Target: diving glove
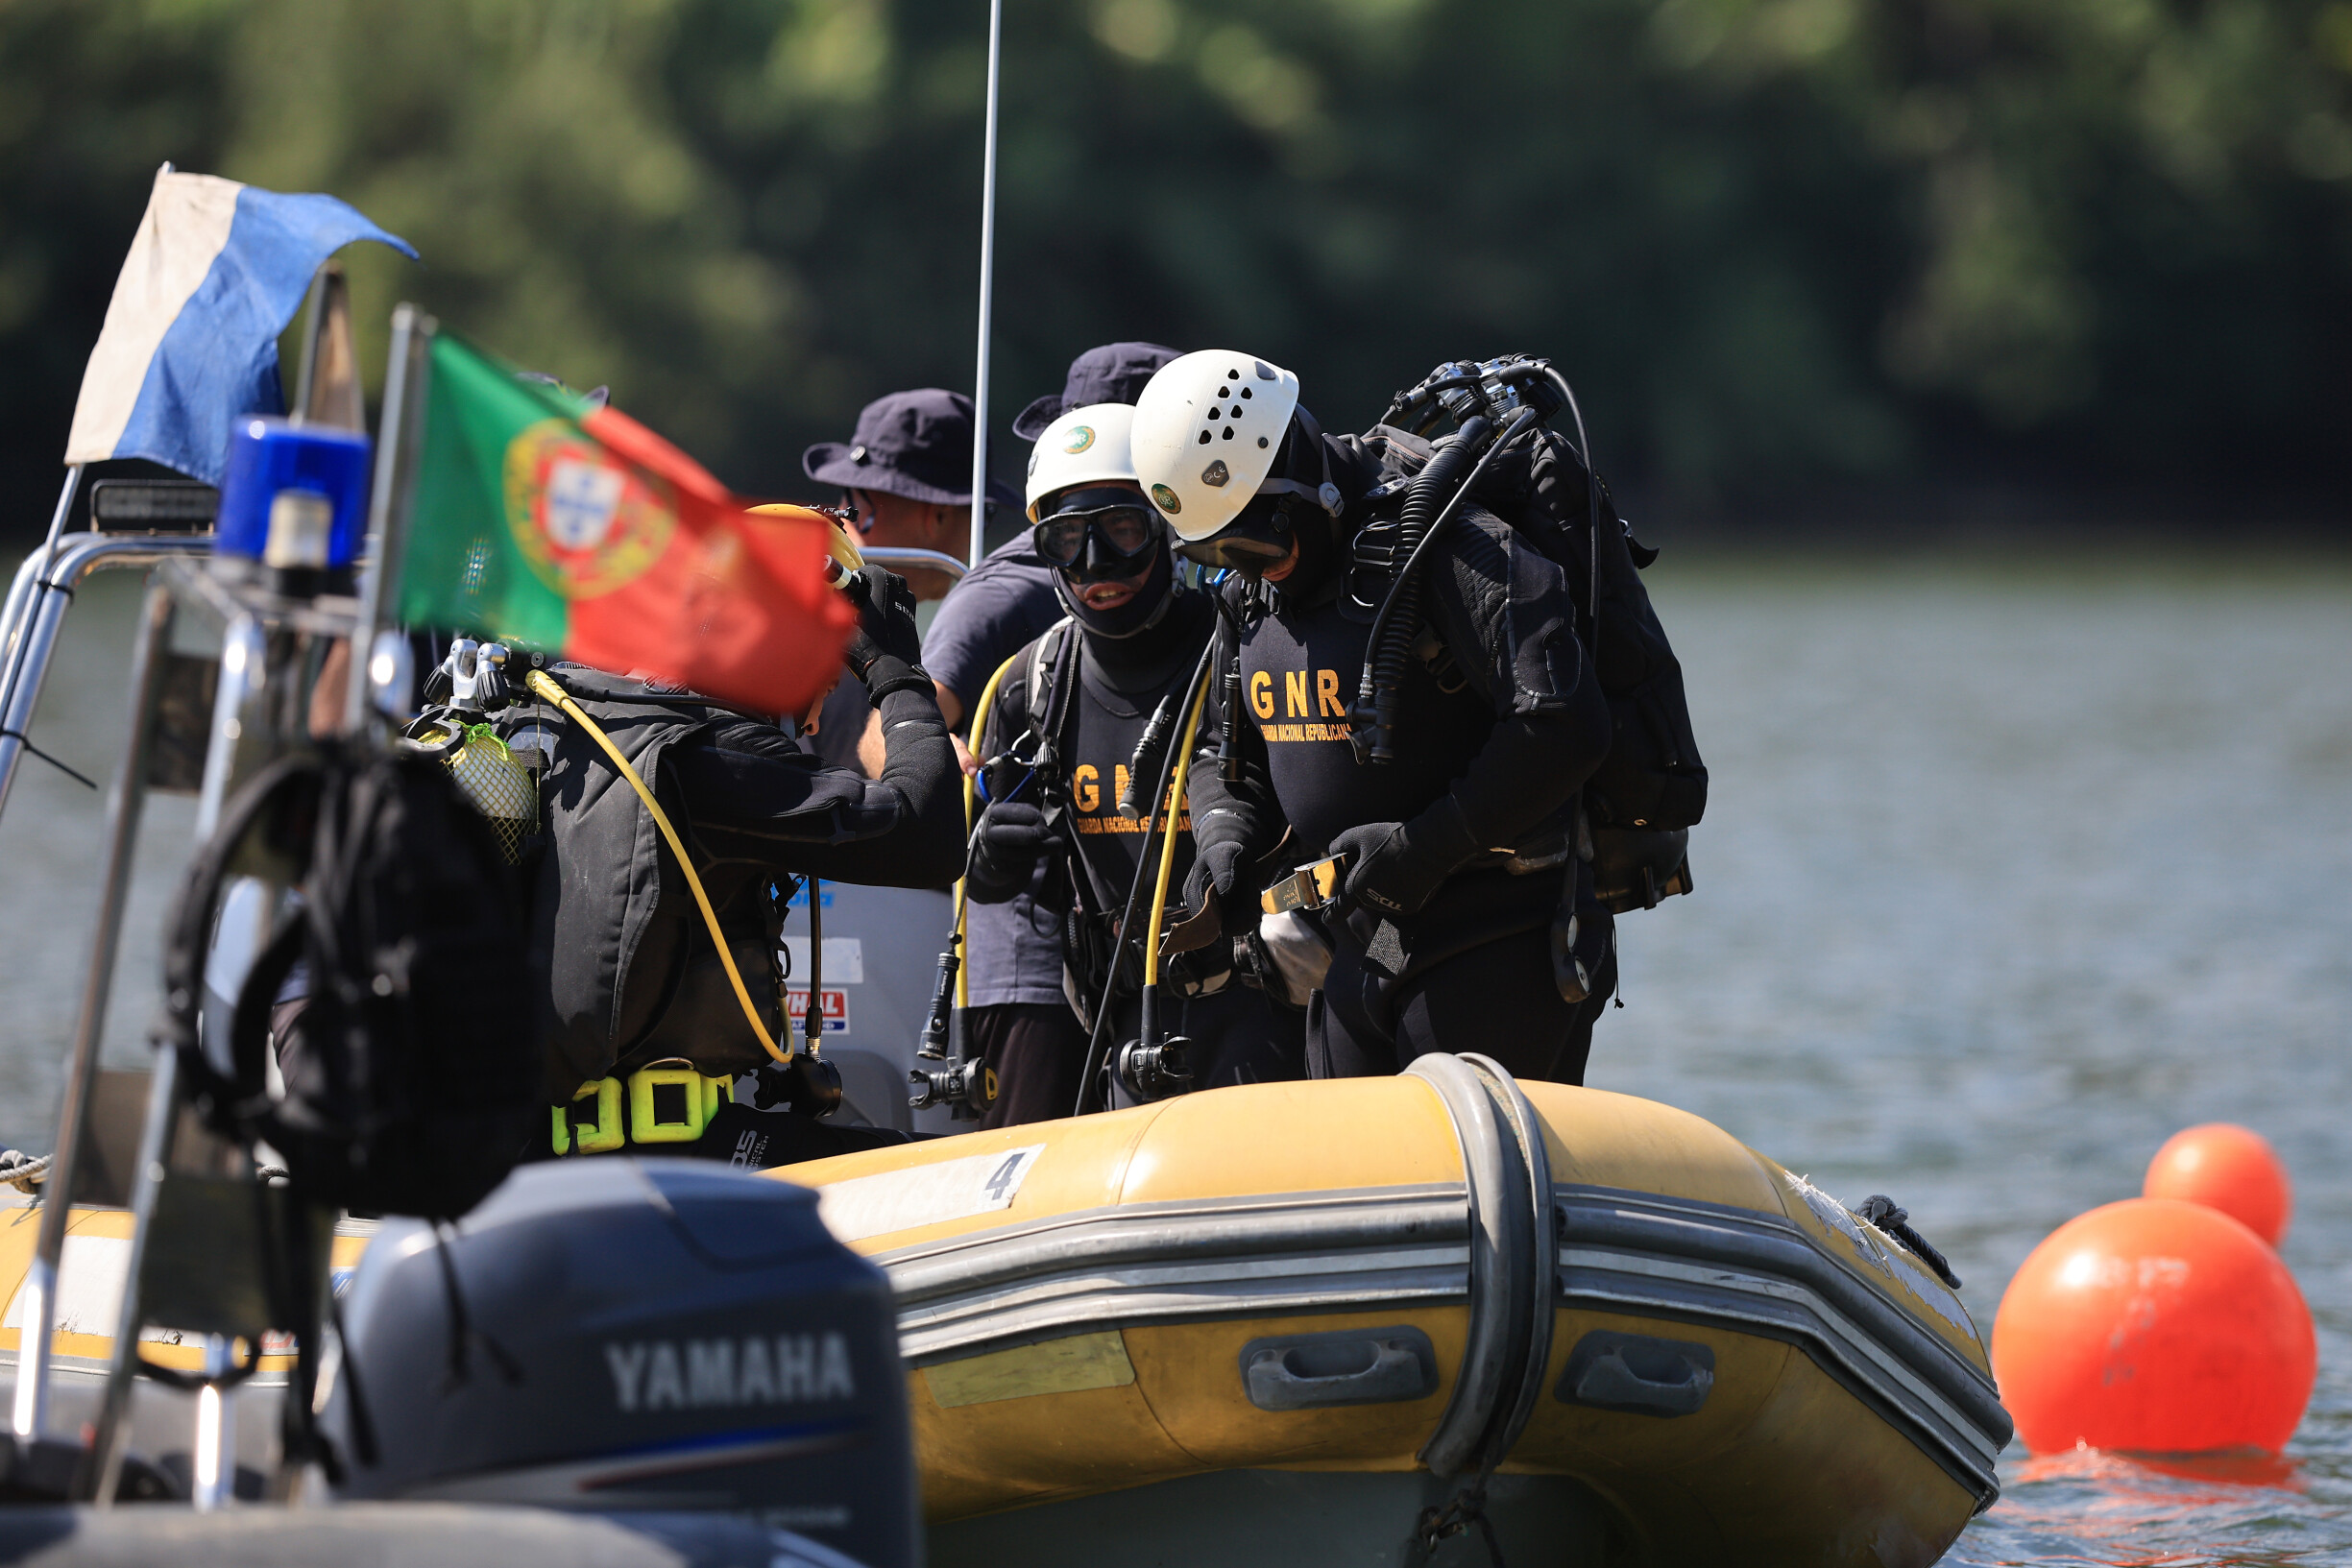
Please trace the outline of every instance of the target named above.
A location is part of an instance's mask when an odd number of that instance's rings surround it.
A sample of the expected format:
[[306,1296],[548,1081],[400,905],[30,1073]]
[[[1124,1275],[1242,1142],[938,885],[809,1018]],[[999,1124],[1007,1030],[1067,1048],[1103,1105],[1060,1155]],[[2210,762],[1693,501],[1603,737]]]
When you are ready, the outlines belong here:
[[1228,902],[1235,896],[1241,868],[1246,857],[1245,846],[1236,840],[1211,841],[1197,844],[1196,857],[1186,877],[1183,893],[1183,906],[1196,914],[1204,908],[1212,892],[1221,903]]
[[911,688],[931,690],[931,678],[919,667],[920,640],[915,622],[915,600],[906,581],[883,567],[868,564],[844,584],[843,591],[859,611],[859,626],[844,650],[844,663],[867,688],[869,700],[877,704],[892,691]]
[[988,807],[975,827],[966,880],[967,896],[977,903],[1003,903],[1029,886],[1038,862],[1063,855],[1065,842],[1038,807],[1022,801],[1000,801]]
[[1189,1000],[1219,993],[1234,978],[1232,943],[1225,941],[1211,941],[1205,945],[1189,951],[1166,954],[1162,961],[1164,983],[1179,997]]
[[1421,909],[1447,877],[1480,851],[1458,802],[1448,794],[1410,823],[1378,822],[1360,825],[1338,833],[1330,842],[1331,853],[1346,855],[1349,868],[1343,896],[1347,903],[1385,915],[1410,915]]

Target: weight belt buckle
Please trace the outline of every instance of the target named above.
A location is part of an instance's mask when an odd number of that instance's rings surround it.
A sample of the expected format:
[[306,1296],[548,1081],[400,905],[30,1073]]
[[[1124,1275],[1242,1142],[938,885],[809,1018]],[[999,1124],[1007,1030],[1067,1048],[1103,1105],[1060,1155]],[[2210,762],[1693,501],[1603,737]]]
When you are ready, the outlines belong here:
[[1328,905],[1336,895],[1346,869],[1346,855],[1338,855],[1297,868],[1261,893],[1261,909],[1267,914],[1317,909]]

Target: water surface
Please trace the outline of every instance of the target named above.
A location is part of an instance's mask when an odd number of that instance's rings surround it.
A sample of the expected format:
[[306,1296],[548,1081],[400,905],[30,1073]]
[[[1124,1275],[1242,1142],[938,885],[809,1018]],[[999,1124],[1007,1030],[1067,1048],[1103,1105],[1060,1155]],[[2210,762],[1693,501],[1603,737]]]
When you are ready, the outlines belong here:
[[1689,1107],[1847,1200],[1889,1193],[1952,1259],[1971,1310],[1988,1330],[2007,1279],[2041,1237],[2087,1207],[2136,1194],[2148,1157],[2179,1126],[2238,1120],[2274,1140],[2296,1179],[2296,1214],[2284,1251],[2318,1319],[2321,1383],[2285,1468],[2173,1476],[2098,1456],[2006,1457],[2006,1496],[1946,1560],[1972,1563],[2352,1563],[2352,576],[2344,563],[1958,559],[1838,567],[1816,560],[1682,567],[1669,555],[1650,575],[1685,666],[1712,795],[1692,850],[1698,893],[1621,923],[1627,1002],[1597,1033],[1589,1081]]

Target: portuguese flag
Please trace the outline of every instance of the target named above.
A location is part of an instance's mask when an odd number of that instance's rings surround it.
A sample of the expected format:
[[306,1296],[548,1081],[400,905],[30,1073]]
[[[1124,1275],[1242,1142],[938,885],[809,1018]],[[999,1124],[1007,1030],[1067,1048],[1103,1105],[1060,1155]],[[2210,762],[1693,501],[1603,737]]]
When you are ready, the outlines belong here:
[[544,384],[517,380],[513,369],[441,332],[429,344],[429,375],[398,614],[405,625],[447,627],[618,673],[649,676],[769,713],[803,713],[836,678],[855,610],[826,583],[829,519],[796,507],[756,515],[691,458],[635,421]]

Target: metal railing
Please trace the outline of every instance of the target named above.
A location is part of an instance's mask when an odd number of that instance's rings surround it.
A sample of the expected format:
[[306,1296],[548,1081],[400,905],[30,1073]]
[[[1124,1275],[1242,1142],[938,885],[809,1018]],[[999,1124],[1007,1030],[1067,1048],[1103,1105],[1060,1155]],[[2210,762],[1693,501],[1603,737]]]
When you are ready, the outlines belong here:
[[964,561],[944,553],[921,548],[895,546],[872,546],[861,544],[860,551],[865,560],[887,567],[904,574],[906,568],[911,567],[939,571],[949,576],[952,581],[960,581],[971,568]]
[[0,680],[0,812],[5,810],[50,664],[77,588],[98,571],[149,567],[170,558],[209,554],[213,543],[210,533],[171,535],[85,533],[70,535],[29,555],[17,572],[0,613],[0,668],[7,672]]

